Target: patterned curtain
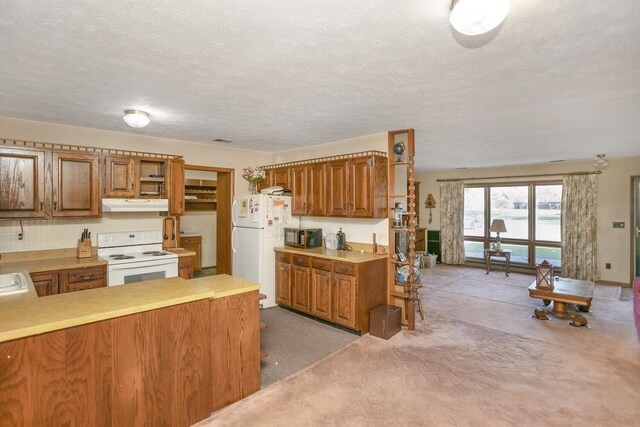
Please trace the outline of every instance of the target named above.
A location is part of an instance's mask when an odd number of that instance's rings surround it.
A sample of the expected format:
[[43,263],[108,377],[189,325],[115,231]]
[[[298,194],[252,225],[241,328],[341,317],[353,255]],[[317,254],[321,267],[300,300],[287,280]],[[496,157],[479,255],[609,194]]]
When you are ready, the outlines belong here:
[[596,234],[597,228],[597,177],[593,174],[588,175],[570,175],[563,178],[562,211],[562,226],[561,230],[562,248],[562,275],[573,279],[593,281],[598,281],[597,256],[597,238]]
[[464,225],[463,221],[464,211],[464,183],[461,181],[440,182],[441,223],[441,240],[442,262],[448,264],[464,264],[465,260],[464,239]]

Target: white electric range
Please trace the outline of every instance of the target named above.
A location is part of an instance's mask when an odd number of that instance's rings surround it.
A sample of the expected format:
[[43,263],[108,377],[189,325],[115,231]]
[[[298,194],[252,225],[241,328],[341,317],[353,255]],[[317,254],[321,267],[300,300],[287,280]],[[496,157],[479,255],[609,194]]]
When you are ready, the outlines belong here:
[[141,231],[106,233],[98,233],[97,238],[97,255],[108,262],[107,268],[108,274],[107,286],[114,286],[156,279],[174,277],[178,276],[178,255],[162,250],[162,231]]

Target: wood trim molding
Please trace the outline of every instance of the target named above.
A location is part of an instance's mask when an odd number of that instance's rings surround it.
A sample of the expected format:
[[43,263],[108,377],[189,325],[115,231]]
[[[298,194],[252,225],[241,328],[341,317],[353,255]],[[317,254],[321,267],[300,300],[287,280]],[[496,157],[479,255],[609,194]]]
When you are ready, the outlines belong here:
[[92,147],[42,142],[29,141],[6,139],[0,139],[0,144],[10,147],[23,148],[34,148],[71,151],[81,153],[99,153],[124,156],[132,156],[150,158],[177,159],[182,159],[182,156],[167,154],[143,152],[119,149],[115,149],[100,147]]
[[233,168],[216,167],[206,166],[201,166],[197,165],[187,164],[184,169],[191,170],[207,171],[214,172],[228,173],[232,173],[236,170]]

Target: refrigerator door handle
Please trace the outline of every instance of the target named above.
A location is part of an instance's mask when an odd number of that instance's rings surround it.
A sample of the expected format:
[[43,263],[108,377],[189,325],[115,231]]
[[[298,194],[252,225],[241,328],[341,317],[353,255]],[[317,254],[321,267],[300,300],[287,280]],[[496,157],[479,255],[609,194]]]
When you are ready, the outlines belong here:
[[231,240],[232,248],[232,253],[236,253],[235,241],[236,227],[233,227],[232,232]]
[[236,216],[236,205],[237,203],[235,197],[232,204],[232,213],[231,211],[232,217],[232,226],[236,227],[236,220],[235,222]]

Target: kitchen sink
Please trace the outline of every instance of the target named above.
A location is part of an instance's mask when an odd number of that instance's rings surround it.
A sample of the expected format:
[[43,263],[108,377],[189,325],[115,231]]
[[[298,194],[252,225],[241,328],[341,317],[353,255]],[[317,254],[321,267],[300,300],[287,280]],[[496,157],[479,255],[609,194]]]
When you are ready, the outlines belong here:
[[27,281],[23,273],[18,272],[16,273],[10,273],[0,274],[0,297],[19,293],[27,292]]

